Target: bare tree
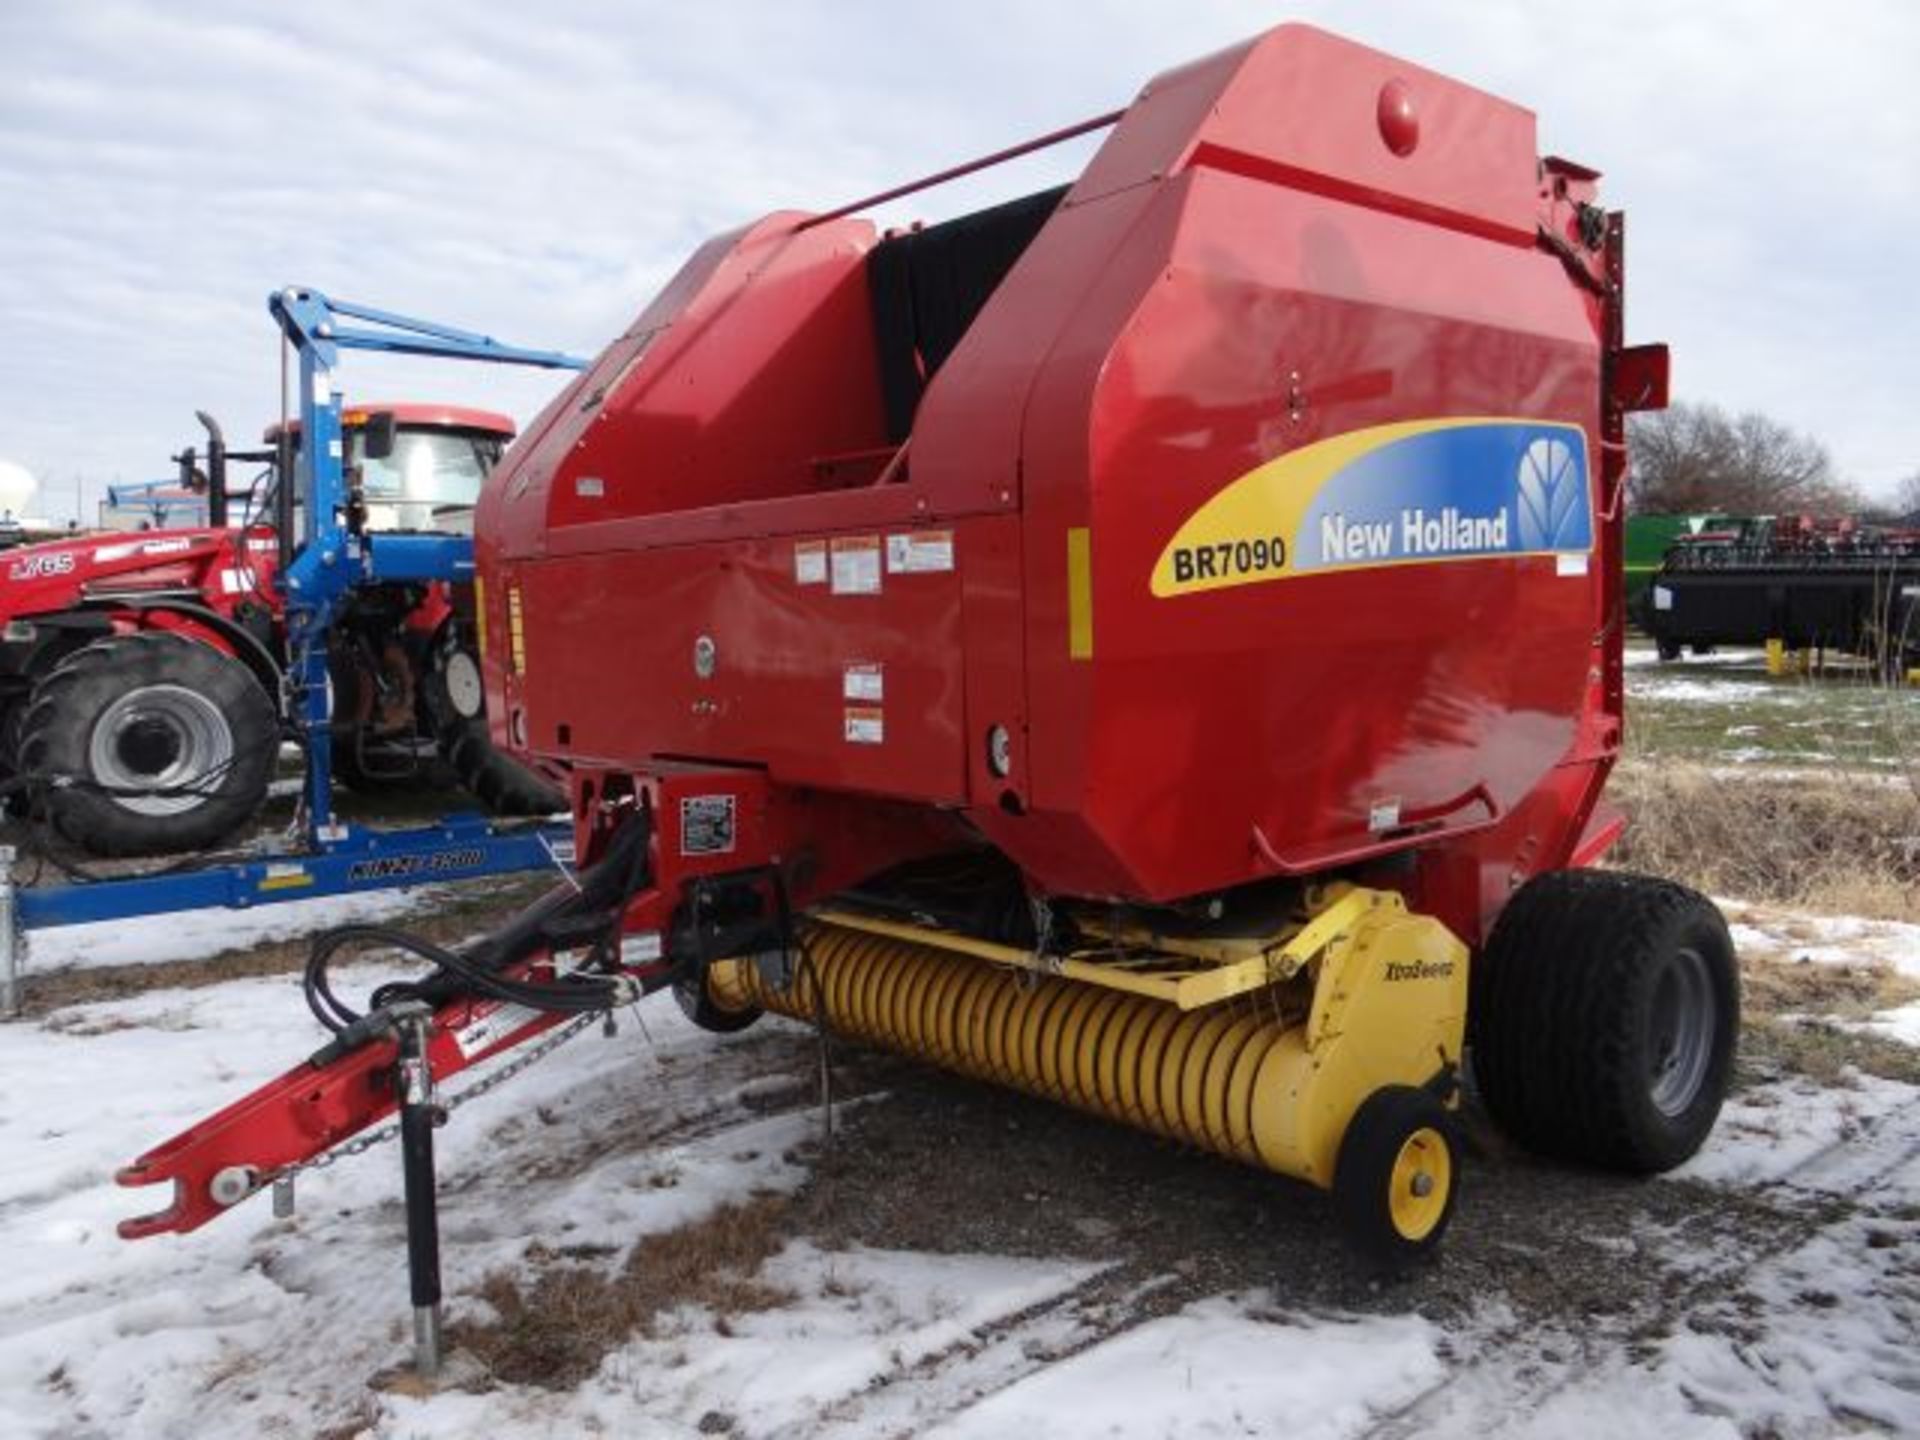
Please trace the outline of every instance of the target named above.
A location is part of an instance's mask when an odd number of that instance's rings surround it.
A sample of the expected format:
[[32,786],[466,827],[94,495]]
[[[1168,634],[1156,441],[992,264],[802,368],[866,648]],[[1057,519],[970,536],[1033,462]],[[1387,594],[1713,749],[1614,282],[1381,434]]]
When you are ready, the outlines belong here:
[[1895,486],[1893,508],[1901,518],[1913,522],[1920,523],[1920,470],[1915,470]]
[[1860,504],[1860,494],[1836,474],[1829,454],[1822,443],[1756,411],[1732,415],[1715,405],[1679,403],[1666,410],[1634,415],[1630,437],[1629,505],[1636,513],[1831,514],[1849,512]]

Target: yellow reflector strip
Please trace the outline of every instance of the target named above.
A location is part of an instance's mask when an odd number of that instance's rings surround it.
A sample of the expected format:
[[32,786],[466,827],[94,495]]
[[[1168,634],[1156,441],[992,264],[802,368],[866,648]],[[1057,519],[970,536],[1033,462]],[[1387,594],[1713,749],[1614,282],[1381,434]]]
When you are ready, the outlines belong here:
[[483,675],[485,670],[487,650],[486,638],[489,618],[486,608],[485,586],[482,579],[477,572],[473,580],[475,642]]
[[1071,659],[1090,659],[1093,652],[1093,630],[1091,578],[1090,531],[1087,527],[1074,527],[1067,531],[1067,566],[1069,621],[1069,654]]
[[523,603],[519,585],[510,585],[508,591],[508,620],[511,668],[516,676],[524,675],[526,666]]

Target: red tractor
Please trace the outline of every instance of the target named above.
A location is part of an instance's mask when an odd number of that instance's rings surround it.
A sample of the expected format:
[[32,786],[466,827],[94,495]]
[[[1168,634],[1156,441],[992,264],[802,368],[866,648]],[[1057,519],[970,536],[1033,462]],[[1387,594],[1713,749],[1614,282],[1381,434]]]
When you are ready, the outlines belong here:
[[[288,558],[300,498],[279,486],[298,443],[297,426],[270,428],[263,451],[228,452],[218,425],[202,413],[209,439],[204,458],[189,449],[177,458],[189,483],[208,494],[210,524],[199,528],[96,535],[24,547],[8,554],[0,587],[0,755],[18,803],[48,821],[67,842],[101,856],[180,853],[214,847],[254,816],[267,794],[288,728],[285,603],[275,577]],[[440,764],[496,814],[538,814],[565,807],[561,795],[489,742],[471,623],[472,587],[437,581],[367,585],[356,591],[330,646],[335,771],[358,790],[425,778]],[[411,404],[348,409],[344,416],[345,459],[368,530],[466,532],[480,489],[515,430],[505,415],[446,406]],[[253,485],[229,492],[226,471],[233,461],[263,466]]]

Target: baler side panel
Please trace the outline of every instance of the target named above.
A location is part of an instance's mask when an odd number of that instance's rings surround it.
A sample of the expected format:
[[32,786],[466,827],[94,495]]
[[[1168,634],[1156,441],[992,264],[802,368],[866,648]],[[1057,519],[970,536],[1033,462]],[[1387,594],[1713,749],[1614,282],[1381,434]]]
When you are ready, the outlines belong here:
[[[1458,165],[1414,207],[1328,198],[1324,191],[1202,166],[1158,187],[1152,216],[1133,229],[1054,346],[1027,405],[1023,456],[1033,812],[1020,820],[978,813],[976,823],[1050,887],[1174,897],[1273,873],[1252,833],[1303,868],[1370,840],[1378,804],[1481,823],[1516,803],[1574,748],[1598,603],[1598,568],[1566,574],[1555,557],[1495,558],[1317,576],[1205,595],[1148,600],[1147,584],[1162,543],[1212,490],[1277,454],[1370,425],[1461,415],[1519,415],[1577,426],[1593,459],[1600,366],[1592,309],[1554,259],[1515,242],[1516,185],[1477,198],[1478,160]],[[1066,533],[1093,514],[1092,659],[1071,655]],[[1524,112],[1457,88],[1508,162],[1525,149],[1519,184],[1531,197],[1531,120]],[[1438,208],[1485,223],[1435,223]],[[1475,125],[1461,120],[1452,132],[1462,148]]]
[[[1065,450],[1085,473],[1088,375],[1098,370],[1107,337],[1124,318],[1157,262],[1136,234],[1156,210],[1153,190],[1144,189],[1087,203],[1068,199],[1007,278],[929,391],[916,441],[916,478],[938,496],[963,496],[985,457],[1005,455],[994,471],[1012,481],[987,497],[1021,509],[1006,527],[1009,567],[1003,575],[980,578],[968,630],[968,700],[980,735],[993,724],[1006,724],[1014,742],[1010,775],[992,775],[983,745],[974,743],[971,764],[975,822],[991,833],[1011,822],[1039,849],[1064,853],[1087,844],[1078,822],[1045,813],[1049,767],[1033,748],[1033,644],[1064,644],[1072,624],[1065,580],[1068,529],[1088,523],[1084,493],[1042,512],[1026,478],[1036,467],[1035,430]],[[1124,871],[1081,850],[1089,865],[1087,893],[1102,893],[1122,884]],[[1048,388],[1058,375],[1081,392],[1063,397]],[[1073,703],[1072,695],[1051,694],[1044,703]]]
[[[535,751],[582,764],[640,766],[662,755],[764,767],[775,781],[951,804],[963,801],[961,587],[955,571],[884,574],[875,593],[837,593],[829,579],[803,582],[796,570],[795,543],[783,536],[552,559],[518,569],[527,615],[541,617],[526,638],[525,697]],[[883,533],[803,540],[825,547],[852,542],[881,548]],[[955,550],[964,554],[975,538],[964,524],[954,534]]]

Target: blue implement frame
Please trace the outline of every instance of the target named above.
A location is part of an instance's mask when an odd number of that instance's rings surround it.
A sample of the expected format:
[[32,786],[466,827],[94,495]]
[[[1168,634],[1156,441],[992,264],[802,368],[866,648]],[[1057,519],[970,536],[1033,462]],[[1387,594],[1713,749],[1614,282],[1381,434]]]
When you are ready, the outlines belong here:
[[298,850],[229,863],[66,885],[16,888],[10,848],[0,847],[0,1017],[18,1014],[25,933],[37,929],[218,907],[237,908],[548,868],[569,872],[573,843],[570,826],[495,822],[475,814],[451,816],[433,825],[389,831],[336,823],[332,806],[333,766],[327,641],[329,632],[355,588],[394,580],[470,581],[474,573],[473,541],[457,534],[361,534],[349,524],[350,486],[345,459],[341,392],[333,378],[343,349],[583,371],[590,362],[567,354],[506,345],[489,337],[329,297],[317,290],[290,286],[268,296],[268,308],[298,359],[300,441],[291,475],[280,476],[304,500],[301,533],[277,582],[285,587],[288,638],[287,709],[299,730],[307,761],[303,785],[304,845]]
[[301,728],[306,752],[306,814],[315,839],[327,839],[333,829],[331,805],[332,767],[327,635],[345,600],[359,585],[393,579],[471,580],[475,567],[470,537],[433,534],[359,535],[347,526],[349,491],[344,455],[341,393],[333,379],[342,349],[579,370],[589,362],[562,353],[509,346],[486,336],[327,297],[317,290],[291,287],[272,293],[267,306],[299,360],[298,382],[301,440],[295,460],[294,493],[305,498],[302,540],[281,579],[287,595],[290,708]]

